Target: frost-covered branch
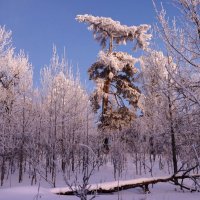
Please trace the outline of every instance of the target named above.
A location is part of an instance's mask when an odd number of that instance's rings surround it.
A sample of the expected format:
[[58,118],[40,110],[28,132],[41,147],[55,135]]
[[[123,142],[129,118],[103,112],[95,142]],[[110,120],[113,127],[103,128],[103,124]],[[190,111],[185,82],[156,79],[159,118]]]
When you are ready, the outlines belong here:
[[151,39],[151,34],[147,34],[147,32],[150,28],[150,26],[145,24],[144,25],[136,26],[131,26],[121,25],[119,21],[115,21],[110,18],[102,17],[97,17],[90,15],[87,14],[83,15],[77,15],[76,20],[80,22],[84,22],[84,23],[88,24],[88,29],[92,31],[93,31],[94,37],[98,42],[99,40],[101,44],[104,48],[106,46],[106,42],[111,36],[113,40],[116,44],[125,44],[129,41],[132,41],[137,40],[137,43],[138,47],[143,49],[147,48],[149,44],[149,40]]

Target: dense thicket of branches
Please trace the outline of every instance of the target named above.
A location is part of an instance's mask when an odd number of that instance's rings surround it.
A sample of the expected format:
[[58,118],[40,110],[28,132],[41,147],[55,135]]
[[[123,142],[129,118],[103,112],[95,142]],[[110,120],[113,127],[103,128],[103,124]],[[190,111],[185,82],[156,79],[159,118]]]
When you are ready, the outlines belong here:
[[[169,150],[169,156],[173,163],[173,168],[174,174],[178,173],[178,169],[183,165],[188,167],[199,166],[199,162],[200,130],[200,125],[199,121],[200,117],[200,108],[199,104],[200,96],[200,67],[199,63],[200,55],[200,39],[199,35],[200,21],[200,0],[179,0],[175,2],[180,12],[176,20],[173,21],[172,25],[166,17],[166,11],[162,7],[160,12],[155,4],[154,4],[159,24],[155,27],[155,31],[162,40],[165,46],[164,53],[150,49],[146,55],[142,58],[143,68],[143,78],[145,99],[143,99],[144,113],[142,120],[146,128],[143,131],[149,135],[152,140],[153,148],[153,152],[157,154],[166,154]],[[197,148],[199,152],[195,152]]]
[[43,177],[55,186],[56,180],[56,175],[58,171],[66,172],[69,177],[79,162],[79,168],[85,160],[80,158],[83,156],[79,146],[83,143],[92,147],[94,145],[99,146],[94,142],[90,143],[93,139],[91,135],[95,133],[95,128],[93,122],[92,115],[90,111],[88,95],[81,85],[78,77],[73,77],[71,70],[64,58],[59,59],[54,46],[53,53],[50,64],[42,69],[41,74],[41,83],[42,85],[40,89],[33,89],[32,84],[32,67],[24,53],[20,51],[20,54],[16,55],[11,45],[11,33],[6,31],[4,27],[0,27],[0,89],[1,93],[0,98],[0,162],[1,186],[13,173],[18,174],[18,181],[22,182],[25,175],[30,178],[32,183],[36,182],[38,177]]

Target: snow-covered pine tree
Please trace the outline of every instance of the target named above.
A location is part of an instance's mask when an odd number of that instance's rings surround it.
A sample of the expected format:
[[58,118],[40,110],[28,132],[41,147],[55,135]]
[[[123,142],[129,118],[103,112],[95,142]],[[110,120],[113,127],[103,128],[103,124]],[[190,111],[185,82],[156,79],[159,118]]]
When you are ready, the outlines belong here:
[[93,31],[94,38],[99,42],[103,49],[99,52],[97,61],[90,67],[88,71],[90,80],[93,80],[96,84],[96,88],[91,97],[92,106],[94,111],[100,113],[99,122],[99,128],[106,129],[121,129],[132,121],[135,117],[135,113],[138,106],[137,104],[141,93],[139,89],[135,84],[135,76],[138,72],[138,71],[134,64],[139,60],[124,52],[118,52],[113,50],[114,45],[126,44],[129,41],[135,43],[135,48],[147,49],[151,35],[152,34],[146,34],[150,27],[149,25],[131,26],[121,25],[119,21],[115,21],[110,18],[101,17],[97,17],[87,14],[83,15],[77,15],[76,20],[80,22],[85,22],[88,26],[89,30]]

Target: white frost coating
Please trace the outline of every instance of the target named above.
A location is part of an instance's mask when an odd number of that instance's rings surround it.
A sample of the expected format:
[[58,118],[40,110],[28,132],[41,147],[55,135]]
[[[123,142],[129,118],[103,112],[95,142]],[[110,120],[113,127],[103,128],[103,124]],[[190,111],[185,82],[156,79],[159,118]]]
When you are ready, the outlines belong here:
[[11,48],[11,40],[12,42],[11,36],[12,32],[11,31],[7,31],[5,28],[5,27],[0,26],[0,52],[3,56],[3,53],[5,56],[5,54],[9,48],[10,46]]
[[110,71],[109,75],[108,75],[110,80],[112,80],[114,76],[115,75],[111,72]]
[[103,51],[101,51],[99,52],[98,61],[102,63],[103,65],[112,67],[113,68],[117,71],[121,71],[126,65],[132,66],[132,70],[136,71],[135,72],[136,74],[137,70],[134,66],[134,65],[137,61],[137,59],[132,57],[132,56],[124,52],[113,52],[113,53],[108,55],[108,54]]
[[[169,73],[174,73],[176,70],[176,65],[173,61],[172,57],[170,55],[169,57],[165,56],[164,56],[163,52],[159,51],[154,51],[153,49],[150,53],[150,57],[149,58],[143,57],[140,59],[143,70],[147,70],[145,68],[146,62],[147,64],[149,63],[154,64],[152,65],[157,66],[159,73],[160,77],[162,77],[168,79]],[[170,69],[169,67],[170,65]]]
[[[99,40],[101,38],[105,38],[107,39],[111,34],[114,40],[117,44],[126,44],[127,41],[132,41],[136,39],[138,43],[138,46],[142,48],[142,49],[146,49],[147,48],[149,44],[149,40],[150,40],[152,36],[151,34],[147,34],[147,32],[150,28],[150,25],[145,24],[138,26],[131,26],[121,25],[119,21],[115,21],[110,18],[101,17],[97,17],[90,15],[87,14],[83,15],[78,15],[76,16],[76,20],[80,22],[84,22],[88,24],[88,29],[92,31],[94,31],[94,35],[95,39]],[[99,36],[98,34],[100,34],[100,38]]]
[[103,94],[104,80],[99,78],[96,80],[96,86],[98,95],[100,96],[104,95]]

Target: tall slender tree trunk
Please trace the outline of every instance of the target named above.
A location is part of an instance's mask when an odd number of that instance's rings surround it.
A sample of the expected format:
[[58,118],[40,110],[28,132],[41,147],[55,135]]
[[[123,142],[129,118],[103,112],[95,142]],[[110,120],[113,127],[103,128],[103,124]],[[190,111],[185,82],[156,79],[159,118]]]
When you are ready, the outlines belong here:
[[5,158],[3,155],[2,160],[1,173],[1,186],[3,186],[4,179],[5,173]]
[[[107,112],[108,108],[108,95],[104,95],[103,100],[102,110],[102,114],[105,114]],[[111,79],[107,78],[104,83],[103,92],[106,94],[110,93],[109,92],[110,84],[110,80]],[[109,48],[108,54],[111,54],[113,50],[113,37],[114,36],[110,35],[110,39]],[[109,74],[110,73],[109,69],[107,73]]]
[[[103,100],[102,113],[105,114],[106,114],[106,113],[108,110],[108,95],[104,95]],[[105,79],[103,90],[104,93],[107,94],[109,93],[110,81],[108,78],[106,81]]]
[[[175,134],[173,120],[172,109],[172,105],[171,101],[170,96],[168,96],[168,100],[169,112],[170,128],[171,138],[171,147],[172,153],[173,169],[173,173],[176,174],[177,174],[178,170],[177,160],[176,153],[177,155],[176,148]],[[179,183],[176,181],[178,181],[176,178],[175,183],[175,184]]]
[[23,170],[24,154],[24,146],[25,140],[24,142],[25,138],[25,107],[24,109],[26,99],[24,94],[23,98],[23,102],[24,104],[22,112],[22,118],[23,116],[22,121],[22,139],[21,143],[22,141],[20,148],[19,163],[19,183],[22,182],[23,176]]

